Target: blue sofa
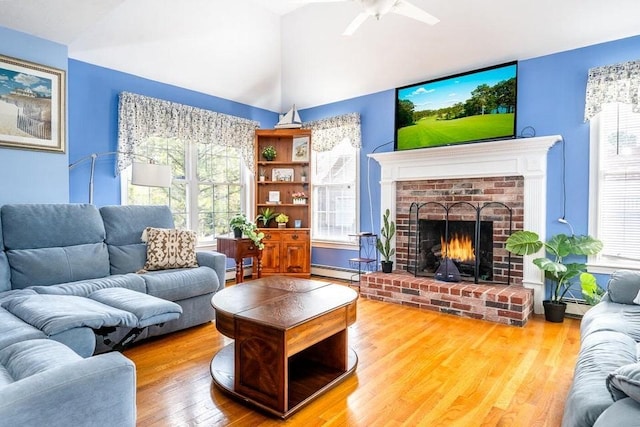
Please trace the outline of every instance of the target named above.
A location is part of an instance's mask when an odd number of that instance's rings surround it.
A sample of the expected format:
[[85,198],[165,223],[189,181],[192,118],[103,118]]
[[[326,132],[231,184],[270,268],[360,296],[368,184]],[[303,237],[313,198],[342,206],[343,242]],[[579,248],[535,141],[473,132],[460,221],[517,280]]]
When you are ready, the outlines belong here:
[[566,401],[562,427],[623,427],[640,426],[640,272],[630,271],[617,271],[611,275],[607,288],[607,292],[600,302],[590,309],[584,316],[581,323],[581,345],[575,369],[573,382]]
[[198,267],[144,271],[148,246],[140,239],[146,227],[166,229],[175,228],[171,213],[167,206],[109,206],[98,209],[92,205],[76,204],[18,204],[0,206],[0,421],[12,420],[11,425],[135,425],[135,367],[119,352],[100,354],[111,350],[114,343],[136,341],[212,321],[214,313],[210,303],[212,295],[224,286],[226,256],[212,251],[196,252]]

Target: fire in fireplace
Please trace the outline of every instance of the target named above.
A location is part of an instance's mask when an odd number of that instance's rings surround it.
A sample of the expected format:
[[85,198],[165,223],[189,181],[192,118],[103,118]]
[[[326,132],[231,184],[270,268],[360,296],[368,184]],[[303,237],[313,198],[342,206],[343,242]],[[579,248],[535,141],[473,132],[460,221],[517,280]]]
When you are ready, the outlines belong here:
[[511,257],[504,249],[504,241],[511,233],[513,222],[513,210],[503,203],[494,201],[476,205],[466,202],[455,202],[447,205],[437,202],[411,203],[407,233],[406,270],[417,276],[433,277],[438,280],[451,281],[468,280],[476,282],[510,283],[511,275]]
[[[476,265],[475,234],[475,221],[449,221],[447,231],[447,222],[443,220],[420,219],[418,223],[418,236],[419,246],[417,275],[433,276],[446,258],[452,260],[462,277],[474,278]],[[493,277],[493,223],[489,221],[480,221],[480,241],[478,254],[479,262],[479,278],[484,281],[491,281]]]

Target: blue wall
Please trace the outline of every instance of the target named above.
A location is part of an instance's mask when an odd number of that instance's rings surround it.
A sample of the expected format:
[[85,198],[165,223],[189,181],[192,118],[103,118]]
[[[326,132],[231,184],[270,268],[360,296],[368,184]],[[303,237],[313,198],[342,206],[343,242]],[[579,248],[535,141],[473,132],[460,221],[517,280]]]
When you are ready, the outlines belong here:
[[[0,148],[0,205],[8,203],[64,203],[68,201],[68,189],[67,154],[15,149]],[[25,34],[0,27],[0,54],[60,69],[67,70],[67,47],[59,44]]]
[[[70,81],[69,86],[69,160],[73,162],[92,153],[108,152],[117,150],[118,93],[126,91],[223,113],[259,121],[262,127],[272,127],[277,122],[278,114],[231,101],[109,69],[70,59],[69,64]],[[99,206],[120,203],[120,179],[114,176],[115,156],[105,156],[97,159],[94,180],[94,203]],[[70,171],[70,202],[87,202],[90,162],[86,161]]]
[[[560,134],[564,137],[566,154],[566,213],[563,208],[562,179],[562,144],[556,144],[548,153],[547,235],[570,231],[556,220],[563,216],[573,225],[577,234],[588,234],[589,125],[583,121],[584,114],[585,92],[588,69],[592,67],[640,59],[640,36],[629,38],[536,58],[519,61],[517,134],[528,126],[534,127],[537,136]],[[361,113],[363,141],[361,160],[361,184],[360,188],[361,206],[360,218],[361,230],[379,231],[381,214],[379,204],[380,185],[380,171],[378,163],[372,160],[370,181],[372,193],[374,224],[371,228],[369,216],[369,201],[366,190],[367,180],[367,164],[366,155],[378,146],[394,139],[394,107],[395,91],[391,90],[380,93],[346,100],[301,111],[302,119],[306,121],[351,112]],[[354,255],[351,251],[323,249],[314,249],[312,263],[348,267],[348,258]],[[390,151],[394,148],[392,144],[379,148],[376,152]]]

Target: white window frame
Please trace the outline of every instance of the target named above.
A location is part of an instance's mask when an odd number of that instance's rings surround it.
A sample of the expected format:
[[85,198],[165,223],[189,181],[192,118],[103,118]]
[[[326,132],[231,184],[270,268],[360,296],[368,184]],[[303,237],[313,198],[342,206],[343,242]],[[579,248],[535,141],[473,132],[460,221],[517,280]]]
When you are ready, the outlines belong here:
[[[313,247],[335,249],[345,249],[352,250],[359,245],[356,239],[342,240],[321,239],[314,237],[313,228],[312,229],[311,238]],[[355,162],[356,166],[354,186],[355,196],[355,228],[354,233],[358,233],[360,225],[360,159],[361,149],[354,147]],[[314,208],[315,202],[315,198],[312,202],[312,224],[315,223],[314,217],[318,210]],[[312,187],[316,185],[316,181],[312,175]],[[315,152],[316,156],[323,153],[321,152]],[[312,189],[312,194],[315,194],[313,187]]]
[[[589,182],[589,234],[595,237],[599,237],[598,228],[599,223],[601,203],[599,203],[600,186],[600,146],[601,116],[602,115],[598,114],[590,120],[590,147]],[[640,264],[638,261],[616,257],[606,256],[601,253],[588,257],[588,271],[593,273],[610,274],[617,270],[624,269],[635,270],[640,271]]]
[[[198,150],[197,144],[192,142],[185,142],[185,179],[179,179],[185,182],[186,189],[187,209],[187,228],[197,232],[198,216],[198,192],[193,190],[194,186],[198,185],[196,178],[196,166]],[[251,201],[253,198],[253,185],[247,185],[253,182],[253,176],[245,164],[241,156],[240,184],[240,193],[241,191],[240,206],[241,212],[245,213],[251,219],[254,215]],[[131,179],[131,165],[121,172],[120,186],[121,190],[121,204],[125,205],[129,204],[128,195],[128,189]],[[215,250],[217,246],[215,240],[198,241],[197,248]],[[177,178],[172,178],[172,180],[177,180]],[[196,209],[192,209],[195,205]]]

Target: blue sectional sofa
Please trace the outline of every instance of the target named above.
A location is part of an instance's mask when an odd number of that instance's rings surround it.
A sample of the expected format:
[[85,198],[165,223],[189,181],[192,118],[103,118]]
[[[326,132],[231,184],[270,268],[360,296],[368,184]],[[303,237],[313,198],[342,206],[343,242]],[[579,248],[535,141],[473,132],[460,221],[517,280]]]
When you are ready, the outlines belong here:
[[196,252],[197,266],[146,271],[147,244],[140,239],[147,226],[162,230],[175,228],[171,213],[167,206],[109,206],[98,209],[94,205],[74,204],[18,204],[0,206],[0,421],[11,420],[11,425],[135,425],[135,366],[119,352],[104,353],[142,339],[186,328],[211,321],[215,317],[210,302],[212,295],[224,286],[226,256],[212,251]]
[[607,288],[607,292],[601,301],[585,314],[581,323],[581,346],[575,369],[573,382],[566,401],[562,427],[640,427],[640,272],[630,271],[617,271],[611,275]]

